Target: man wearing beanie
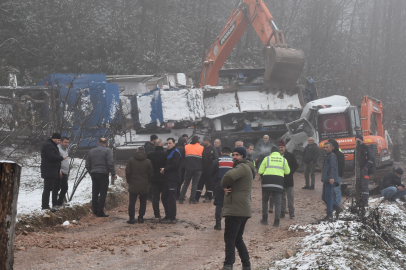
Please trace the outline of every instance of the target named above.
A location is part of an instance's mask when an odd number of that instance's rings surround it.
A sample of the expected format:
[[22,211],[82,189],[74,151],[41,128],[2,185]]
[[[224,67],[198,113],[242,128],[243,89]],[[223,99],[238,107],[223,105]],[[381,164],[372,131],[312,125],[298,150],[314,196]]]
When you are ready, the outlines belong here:
[[270,197],[272,196],[275,207],[274,228],[279,226],[281,211],[281,197],[283,192],[284,186],[284,176],[290,174],[290,169],[287,161],[279,152],[279,148],[273,146],[271,150],[271,155],[265,158],[262,162],[258,172],[261,176],[262,182],[262,212],[263,216],[261,220],[260,219],[261,224],[266,225],[268,224],[268,202]]
[[[298,168],[298,164],[294,155],[286,150],[286,143],[282,140],[278,142],[279,152],[286,160],[290,169],[290,173],[284,175],[284,188],[282,196],[281,213],[281,218],[285,218],[286,208],[286,202],[288,202],[289,215],[290,219],[295,217],[294,212],[295,211],[294,204],[294,182],[293,175]],[[287,201],[286,199],[287,196]]]
[[402,184],[401,177],[403,174],[403,169],[399,167],[398,168],[387,173],[384,177],[380,184],[381,193],[384,198],[390,201],[393,201],[406,195],[406,192],[405,185]]
[[50,193],[53,189],[55,182],[59,179],[60,175],[61,162],[67,158],[66,156],[60,156],[58,145],[61,139],[61,135],[58,133],[54,133],[45,143],[42,147],[41,152],[41,176],[44,180],[44,188],[42,196],[42,210],[50,209],[53,212],[57,211],[53,208],[51,209],[49,205]]
[[[361,201],[364,206],[368,206],[369,192],[369,176],[375,173],[376,172],[375,163],[375,159],[374,155],[372,151],[363,141],[363,137],[360,133],[356,137],[356,141],[362,142],[361,143],[361,158],[360,162],[361,178]],[[356,161],[355,157],[353,161]],[[356,158],[356,154],[355,152],[355,156]]]
[[255,167],[250,161],[246,160],[246,149],[243,147],[237,147],[232,151],[233,163],[233,168],[224,175],[221,181],[221,185],[225,192],[222,215],[225,219],[225,230],[224,234],[225,248],[225,257],[223,270],[231,270],[235,261],[235,249],[237,248],[241,261],[244,270],[250,270],[251,268],[249,255],[245,244],[243,240],[243,235],[246,223],[251,216],[251,194],[253,182],[253,172],[255,171]]

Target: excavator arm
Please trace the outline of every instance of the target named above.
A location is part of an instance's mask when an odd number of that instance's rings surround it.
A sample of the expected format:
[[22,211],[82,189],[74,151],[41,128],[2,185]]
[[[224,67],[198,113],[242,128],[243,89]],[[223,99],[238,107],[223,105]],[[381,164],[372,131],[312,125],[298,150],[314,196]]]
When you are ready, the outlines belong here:
[[295,84],[300,75],[304,65],[304,55],[302,51],[289,48],[285,43],[283,32],[277,29],[276,25],[272,16],[265,4],[262,0],[242,0],[232,12],[228,20],[221,33],[217,38],[207,53],[203,62],[200,80],[200,87],[207,85],[216,86],[219,78],[218,72],[223,66],[229,55],[249,25],[252,25],[265,46],[263,51],[265,63],[265,72],[264,77],[265,81],[271,81],[279,86],[288,84],[291,85]]
[[363,136],[369,136],[371,133],[371,122],[373,118],[373,115],[375,115],[377,128],[377,135],[381,137],[385,138],[383,122],[383,106],[381,101],[377,99],[368,96],[364,96],[363,100],[361,104],[361,123],[363,134]]

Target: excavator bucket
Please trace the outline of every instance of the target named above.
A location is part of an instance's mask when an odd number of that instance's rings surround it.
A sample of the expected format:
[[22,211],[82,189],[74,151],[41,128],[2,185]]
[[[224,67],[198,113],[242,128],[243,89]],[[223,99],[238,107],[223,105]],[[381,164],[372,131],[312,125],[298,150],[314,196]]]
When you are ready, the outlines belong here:
[[264,81],[266,81],[278,84],[279,86],[286,85],[294,85],[299,78],[304,66],[304,55],[303,51],[285,47],[273,46],[266,46],[263,50],[263,54],[265,62],[265,68]]

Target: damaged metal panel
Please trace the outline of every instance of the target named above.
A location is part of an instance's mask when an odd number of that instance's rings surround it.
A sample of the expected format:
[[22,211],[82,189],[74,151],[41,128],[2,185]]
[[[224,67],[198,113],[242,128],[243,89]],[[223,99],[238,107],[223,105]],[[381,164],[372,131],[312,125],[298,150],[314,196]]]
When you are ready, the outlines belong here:
[[6,161],[0,161],[0,269],[13,269],[14,259],[14,247],[15,227],[17,212],[17,203],[20,181],[21,168],[17,163]]

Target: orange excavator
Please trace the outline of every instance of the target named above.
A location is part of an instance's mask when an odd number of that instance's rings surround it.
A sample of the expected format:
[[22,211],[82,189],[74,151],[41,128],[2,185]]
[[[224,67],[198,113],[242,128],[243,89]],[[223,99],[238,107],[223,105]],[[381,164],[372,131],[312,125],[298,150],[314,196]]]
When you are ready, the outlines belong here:
[[265,87],[282,90],[294,87],[302,71],[304,64],[304,55],[303,51],[290,48],[285,42],[284,33],[278,29],[273,18],[266,5],[262,0],[243,0],[236,5],[222,31],[207,53],[203,63],[200,78],[200,87],[207,85],[214,86],[218,85],[219,73],[232,50],[248,27],[252,25],[264,45],[263,53],[265,65],[265,69],[263,72]]

